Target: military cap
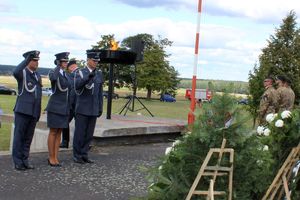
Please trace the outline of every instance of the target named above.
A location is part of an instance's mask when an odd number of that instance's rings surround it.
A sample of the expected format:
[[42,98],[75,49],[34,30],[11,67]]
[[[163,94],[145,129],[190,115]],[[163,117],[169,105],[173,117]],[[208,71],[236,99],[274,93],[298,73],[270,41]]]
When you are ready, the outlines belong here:
[[69,61],[67,65],[67,68],[72,65],[75,64],[77,64],[77,61],[73,59]]
[[286,84],[287,82],[290,86],[292,83],[291,79],[290,79],[286,77]]
[[276,80],[279,80],[283,82],[287,82],[287,77],[283,75],[278,75],[277,77],[276,75]]
[[32,60],[39,60],[40,56],[39,58],[40,51],[34,50],[26,52],[23,54],[24,59],[25,58],[29,57],[27,56],[32,56],[31,59]]
[[100,61],[100,52],[96,50],[92,49],[90,50],[86,50],[87,58],[93,59],[95,61]]
[[61,61],[63,61],[68,62],[69,60],[68,56],[69,56],[70,53],[68,52],[63,52],[55,54],[56,58],[56,60]]

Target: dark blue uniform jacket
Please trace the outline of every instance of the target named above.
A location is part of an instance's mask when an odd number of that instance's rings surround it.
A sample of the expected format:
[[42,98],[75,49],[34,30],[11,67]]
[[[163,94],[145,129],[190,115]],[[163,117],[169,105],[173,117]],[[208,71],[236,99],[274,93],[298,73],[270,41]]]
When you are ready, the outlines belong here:
[[13,75],[16,79],[18,83],[18,95],[14,109],[14,111],[20,113],[28,115],[35,117],[38,121],[40,117],[41,109],[42,84],[41,77],[37,72],[33,73],[27,68],[26,68],[28,61],[24,60],[17,66],[13,73]]

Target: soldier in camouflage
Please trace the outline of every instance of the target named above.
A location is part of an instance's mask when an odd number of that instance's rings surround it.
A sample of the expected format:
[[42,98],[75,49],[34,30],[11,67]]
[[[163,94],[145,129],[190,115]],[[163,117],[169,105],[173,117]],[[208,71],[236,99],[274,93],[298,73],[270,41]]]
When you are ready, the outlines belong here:
[[259,124],[261,125],[266,123],[266,122],[265,118],[267,114],[276,112],[277,104],[277,93],[273,86],[273,79],[269,77],[270,78],[266,78],[263,83],[265,88],[265,91],[262,96],[260,101],[259,112]]
[[278,75],[276,78],[277,89],[278,99],[278,107],[276,111],[281,112],[285,110],[292,110],[294,105],[295,98],[295,94],[291,87],[290,88],[291,82],[286,76],[282,75]]

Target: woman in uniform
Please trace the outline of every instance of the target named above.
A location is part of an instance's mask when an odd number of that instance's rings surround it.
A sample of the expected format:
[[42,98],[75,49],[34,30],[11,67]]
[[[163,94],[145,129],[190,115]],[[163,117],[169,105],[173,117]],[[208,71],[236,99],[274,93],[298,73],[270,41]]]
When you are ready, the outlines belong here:
[[61,165],[58,159],[58,154],[61,138],[62,129],[68,127],[69,119],[69,112],[70,108],[68,97],[69,99],[69,94],[70,84],[65,74],[65,70],[67,66],[69,58],[69,52],[63,52],[55,55],[56,59],[54,62],[57,67],[49,72],[49,79],[51,83],[51,86],[53,94],[51,95],[46,109],[47,111],[47,126],[50,128],[48,138],[48,149],[49,153],[48,164],[53,167],[60,167]]

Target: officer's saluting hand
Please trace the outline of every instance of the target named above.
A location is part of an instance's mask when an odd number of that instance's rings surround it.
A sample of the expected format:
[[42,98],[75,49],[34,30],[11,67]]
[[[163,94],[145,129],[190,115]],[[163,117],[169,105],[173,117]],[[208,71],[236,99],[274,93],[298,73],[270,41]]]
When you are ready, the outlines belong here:
[[89,78],[90,79],[91,79],[95,77],[96,73],[95,70],[96,72],[95,68],[94,71],[93,69],[91,73],[90,71]]

